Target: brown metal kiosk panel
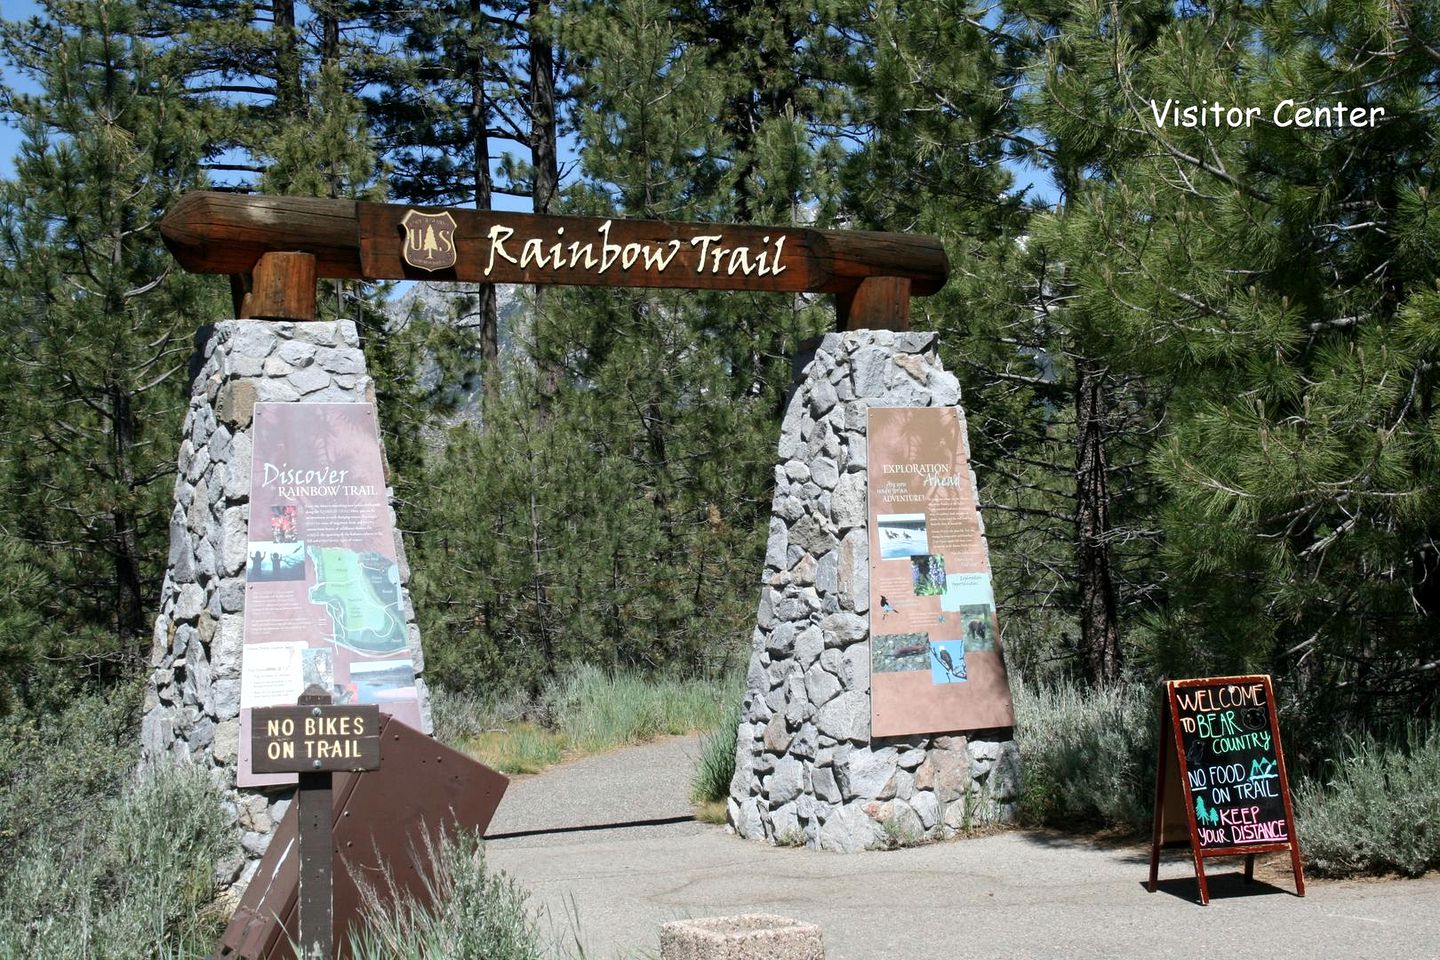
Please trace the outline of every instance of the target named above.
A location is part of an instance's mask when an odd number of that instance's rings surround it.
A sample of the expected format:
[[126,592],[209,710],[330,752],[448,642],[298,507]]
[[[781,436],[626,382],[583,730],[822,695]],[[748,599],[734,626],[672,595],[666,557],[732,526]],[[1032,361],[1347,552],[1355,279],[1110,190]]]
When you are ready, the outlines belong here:
[[[423,829],[434,837],[442,830],[486,830],[508,784],[508,778],[382,714],[380,769],[367,773],[334,774],[334,924],[338,956],[349,957],[348,935],[359,912],[360,894],[354,875],[379,879],[388,867],[398,889],[418,898],[425,898],[423,867],[416,854],[424,849]],[[289,942],[297,936],[298,870],[297,809],[291,804],[213,957],[233,960],[295,960]]]

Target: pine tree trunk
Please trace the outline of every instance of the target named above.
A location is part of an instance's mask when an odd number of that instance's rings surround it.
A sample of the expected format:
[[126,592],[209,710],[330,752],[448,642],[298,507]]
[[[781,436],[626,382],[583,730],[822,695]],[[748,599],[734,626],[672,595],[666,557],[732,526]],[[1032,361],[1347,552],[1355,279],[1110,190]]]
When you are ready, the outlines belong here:
[[[485,211],[492,209],[493,180],[489,162],[489,110],[485,88],[484,59],[479,36],[484,26],[484,8],[479,0],[470,0],[471,29],[476,35],[475,51],[469,65],[469,80],[471,88],[470,127],[472,142],[475,183],[475,209]],[[489,283],[477,286],[482,386],[488,398],[498,397],[500,382],[498,370],[498,305],[495,287]]]
[[554,676],[557,667],[553,645],[551,625],[551,613],[544,569],[543,544],[540,508],[536,492],[539,482],[533,449],[529,454],[530,489],[529,494],[530,545],[532,554],[534,599],[541,650],[543,677]]
[[1120,677],[1121,662],[1110,552],[1106,537],[1108,530],[1107,464],[1105,446],[1106,399],[1104,389],[1104,371],[1096,361],[1081,356],[1076,359],[1076,435],[1075,474],[1076,560],[1082,657],[1088,679],[1098,684],[1113,681]]
[[[122,636],[137,637],[144,633],[143,617],[144,603],[141,585],[141,559],[134,512],[129,506],[116,506],[111,512],[113,539],[111,550],[115,574],[116,606],[116,627]],[[134,414],[129,393],[122,384],[111,383],[109,400],[112,434],[112,471],[116,484],[128,494],[137,486],[134,473],[133,456],[135,437]]]
[[329,3],[321,3],[316,5],[316,13],[321,22],[321,57],[323,65],[328,66],[338,63],[340,55],[340,38],[339,19],[335,6]]
[[530,66],[530,115],[531,119],[530,142],[533,171],[532,199],[535,214],[547,214],[558,188],[557,131],[555,102],[554,53],[547,22],[548,4],[543,0],[530,0],[528,42]]
[[[543,0],[529,0],[528,43],[530,83],[529,93],[530,139],[533,172],[532,189],[533,213],[542,215],[548,213],[558,188],[558,149],[555,107],[554,52],[547,23],[548,3]],[[536,286],[534,290],[534,308],[532,322],[534,347],[540,363],[541,418],[548,420],[550,401],[558,391],[562,373],[558,362],[540,342],[540,332],[543,326],[548,287]]]
[[280,115],[286,117],[299,116],[303,106],[300,59],[296,26],[295,3],[291,0],[272,0],[272,29],[275,35],[276,106]]

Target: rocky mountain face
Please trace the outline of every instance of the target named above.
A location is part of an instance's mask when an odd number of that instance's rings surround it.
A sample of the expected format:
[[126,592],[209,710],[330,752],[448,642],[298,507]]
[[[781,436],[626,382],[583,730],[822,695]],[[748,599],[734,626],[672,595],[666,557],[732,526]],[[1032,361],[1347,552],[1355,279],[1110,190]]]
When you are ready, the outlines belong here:
[[[413,284],[383,306],[391,330],[399,329],[405,324],[417,321],[449,326],[473,332],[477,356],[479,349],[479,319],[477,309],[476,284],[420,281]],[[515,285],[496,285],[499,321],[498,344],[502,365],[507,365],[513,358],[517,343],[523,342],[528,314],[528,299],[523,288]],[[473,419],[479,415],[482,382],[480,374],[446,387],[456,404],[453,421]],[[427,391],[440,387],[441,367],[432,356],[422,361],[420,373],[421,384]]]

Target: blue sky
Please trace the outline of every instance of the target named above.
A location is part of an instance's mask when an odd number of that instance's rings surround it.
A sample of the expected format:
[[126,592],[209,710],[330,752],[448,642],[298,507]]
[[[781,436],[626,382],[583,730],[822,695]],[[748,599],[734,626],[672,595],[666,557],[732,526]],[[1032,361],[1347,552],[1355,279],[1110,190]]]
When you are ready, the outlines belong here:
[[[9,177],[13,171],[13,157],[19,145],[20,139],[17,131],[9,123],[0,123],[0,177]],[[31,0],[0,0],[0,19],[25,19],[38,11],[37,4]],[[22,89],[34,89],[24,78],[16,76],[7,63],[3,68],[6,84],[17,84]]]
[[[21,140],[18,131],[8,123],[0,121],[0,178],[10,177],[13,173],[13,159]],[[1019,185],[1031,185],[1034,189],[1033,195],[1037,195],[1052,203],[1055,198],[1053,188],[1048,177],[1035,171],[1014,165],[1012,169]],[[33,0],[0,0],[0,19],[23,19],[38,12],[38,4]],[[8,64],[0,65],[5,82],[26,91],[35,89],[28,79],[17,75]],[[529,210],[529,204],[525,199],[496,195],[496,205],[498,209]],[[571,150],[562,144],[562,154],[569,154]],[[572,160],[573,156],[562,156],[562,161]]]

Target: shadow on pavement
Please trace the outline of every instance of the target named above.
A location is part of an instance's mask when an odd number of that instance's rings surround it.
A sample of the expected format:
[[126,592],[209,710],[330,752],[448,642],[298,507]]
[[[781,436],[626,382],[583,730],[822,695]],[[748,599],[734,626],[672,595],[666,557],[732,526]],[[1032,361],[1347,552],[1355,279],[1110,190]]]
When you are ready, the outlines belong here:
[[[1212,874],[1207,873],[1207,881],[1211,903],[1227,899],[1238,899],[1259,896],[1284,895],[1294,896],[1293,892],[1260,880],[1246,882],[1242,873]],[[1200,905],[1198,880],[1193,875],[1159,880],[1156,892],[1164,893]],[[1142,889],[1148,890],[1147,883],[1143,879],[1140,883]]]
[[681,823],[694,822],[695,818],[692,814],[675,816],[606,823],[540,828],[487,834],[484,839],[489,840],[499,840],[538,836],[632,828],[660,826]]
[[[1111,835],[1075,835],[1049,829],[1025,829],[1016,831],[1016,835],[1028,843],[1049,849],[1104,851],[1122,862],[1149,864],[1149,838],[1133,834]],[[1167,850],[1163,854],[1162,862],[1171,860],[1188,862],[1188,851]]]

